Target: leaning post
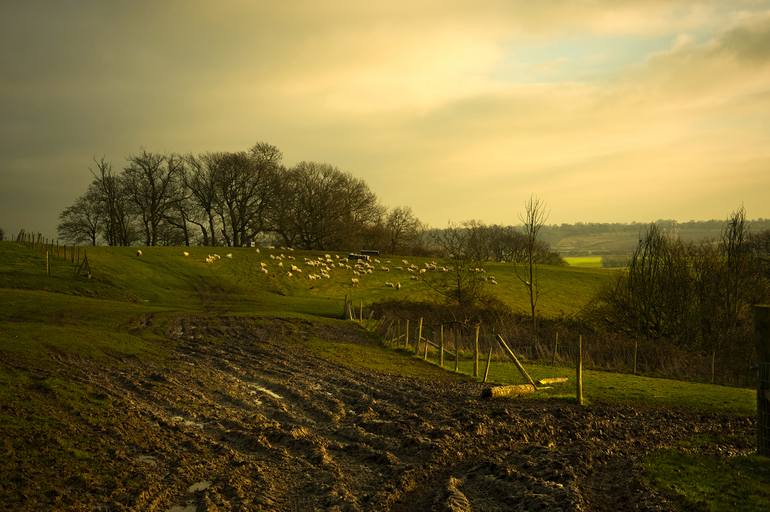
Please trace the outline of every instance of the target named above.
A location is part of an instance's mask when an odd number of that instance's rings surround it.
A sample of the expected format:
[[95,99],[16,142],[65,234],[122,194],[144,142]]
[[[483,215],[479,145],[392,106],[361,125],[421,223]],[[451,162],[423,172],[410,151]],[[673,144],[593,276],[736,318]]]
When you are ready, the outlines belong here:
[[480,324],[476,324],[475,332],[474,351],[474,358],[473,375],[476,379],[479,375],[479,342]]
[[583,405],[583,383],[582,379],[583,361],[583,339],[581,334],[579,338],[577,359],[576,370],[576,398],[579,405]]
[[757,403],[757,412],[758,416],[757,427],[757,451],[759,455],[770,456],[770,305],[756,305],[754,309],[754,318],[756,345],[758,360]]

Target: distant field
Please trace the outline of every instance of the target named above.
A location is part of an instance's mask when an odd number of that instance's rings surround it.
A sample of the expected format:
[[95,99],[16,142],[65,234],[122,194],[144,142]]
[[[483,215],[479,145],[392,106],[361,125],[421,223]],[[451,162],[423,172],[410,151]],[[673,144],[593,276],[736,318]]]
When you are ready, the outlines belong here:
[[563,258],[567,264],[574,267],[591,268],[602,268],[602,256],[575,256],[573,257],[565,257]]

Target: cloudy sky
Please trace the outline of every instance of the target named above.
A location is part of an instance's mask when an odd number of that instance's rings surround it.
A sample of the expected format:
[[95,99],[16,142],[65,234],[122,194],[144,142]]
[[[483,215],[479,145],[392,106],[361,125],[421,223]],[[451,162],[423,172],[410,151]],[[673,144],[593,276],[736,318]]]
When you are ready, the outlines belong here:
[[550,222],[680,220],[722,218],[743,202],[750,218],[770,217],[770,2],[580,1],[388,2],[93,1],[3,1],[0,11],[0,223],[7,232],[23,227],[53,235],[58,212],[86,189],[92,157],[105,155],[119,169],[127,155],[143,148],[164,153],[246,149],[258,140],[278,145],[290,165],[302,160],[325,161],[365,179],[386,206],[410,205],[418,216],[435,227],[473,218],[492,223],[516,223],[524,200],[533,193],[550,205]]

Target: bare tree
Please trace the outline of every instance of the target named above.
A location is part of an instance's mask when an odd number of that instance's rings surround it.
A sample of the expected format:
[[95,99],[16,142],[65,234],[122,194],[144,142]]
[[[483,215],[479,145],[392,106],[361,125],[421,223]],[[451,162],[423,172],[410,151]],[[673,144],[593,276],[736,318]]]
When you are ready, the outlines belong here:
[[276,224],[274,228],[287,243],[292,243],[306,249],[354,248],[361,243],[368,229],[380,222],[382,210],[374,194],[363,181],[330,165],[313,162],[301,162],[281,175],[280,188],[273,218]]
[[74,204],[64,209],[59,216],[60,221],[57,228],[59,237],[66,241],[77,244],[88,243],[95,247],[97,243],[99,233],[102,228],[103,212],[100,202],[99,191],[95,183],[92,183],[84,194],[77,198]]
[[99,201],[104,219],[103,223],[104,237],[109,245],[119,245],[126,246],[131,244],[134,239],[133,221],[125,192],[124,181],[121,176],[113,174],[111,164],[103,157],[98,160],[94,159],[96,169],[90,169],[94,179],[93,184],[98,192]]
[[139,155],[133,155],[129,157],[128,164],[123,174],[128,197],[135,211],[140,218],[143,226],[146,245],[151,246],[157,245],[159,237],[159,227],[177,202],[178,183],[183,174],[184,163],[182,159],[174,155],[168,156],[144,151]]
[[446,272],[431,272],[423,275],[422,282],[449,302],[463,310],[470,311],[483,297],[485,276],[481,269],[482,263],[474,257],[474,252],[470,245],[469,230],[462,226],[450,224],[446,229],[434,231],[434,241],[450,264]]
[[[274,173],[276,168],[275,155],[271,152],[264,155],[255,150],[250,153],[243,152],[233,153],[222,153],[217,156],[214,174],[217,200],[214,206],[222,225],[222,234],[228,245],[240,246],[249,238],[267,229],[267,213],[273,195]],[[264,151],[271,146],[257,148]]]
[[[217,177],[219,154],[207,153],[198,156],[188,155],[186,159],[189,171],[185,174],[184,183],[190,194],[190,202],[206,219],[202,222],[195,222],[201,230],[204,245],[217,246],[217,223],[215,215],[215,206],[218,200],[217,195]],[[191,214],[191,219],[196,217]]]
[[517,264],[516,269],[518,278],[526,287],[529,299],[530,313],[534,336],[537,337],[537,305],[541,292],[537,267],[538,235],[545,224],[549,215],[546,209],[545,203],[535,196],[531,196],[524,204],[524,211],[520,216],[525,237],[524,256],[524,266],[522,270]]
[[387,237],[388,251],[392,254],[396,254],[405,247],[412,244],[417,240],[422,229],[422,224],[419,219],[415,217],[410,207],[397,207],[390,211],[385,221],[385,229]]

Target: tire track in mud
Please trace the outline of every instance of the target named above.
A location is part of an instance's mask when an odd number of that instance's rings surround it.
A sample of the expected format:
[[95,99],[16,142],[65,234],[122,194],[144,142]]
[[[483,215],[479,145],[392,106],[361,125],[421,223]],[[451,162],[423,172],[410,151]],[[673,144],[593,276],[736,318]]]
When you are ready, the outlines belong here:
[[[162,367],[131,359],[113,367],[98,367],[84,360],[67,361],[67,371],[112,398],[114,418],[93,428],[89,436],[100,439],[110,457],[97,463],[105,481],[101,489],[75,488],[58,497],[64,508],[90,510],[109,502],[108,510],[448,510],[667,510],[672,505],[642,484],[637,460],[650,450],[699,431],[745,433],[753,427],[750,419],[695,415],[663,410],[599,405],[583,408],[559,401],[479,401],[480,386],[476,383],[411,379],[337,365],[309,352],[302,342],[309,337],[373,343],[349,324],[313,324],[306,321],[187,318],[179,320],[168,333],[178,345]],[[74,417],[71,424],[80,426],[84,418]]]

